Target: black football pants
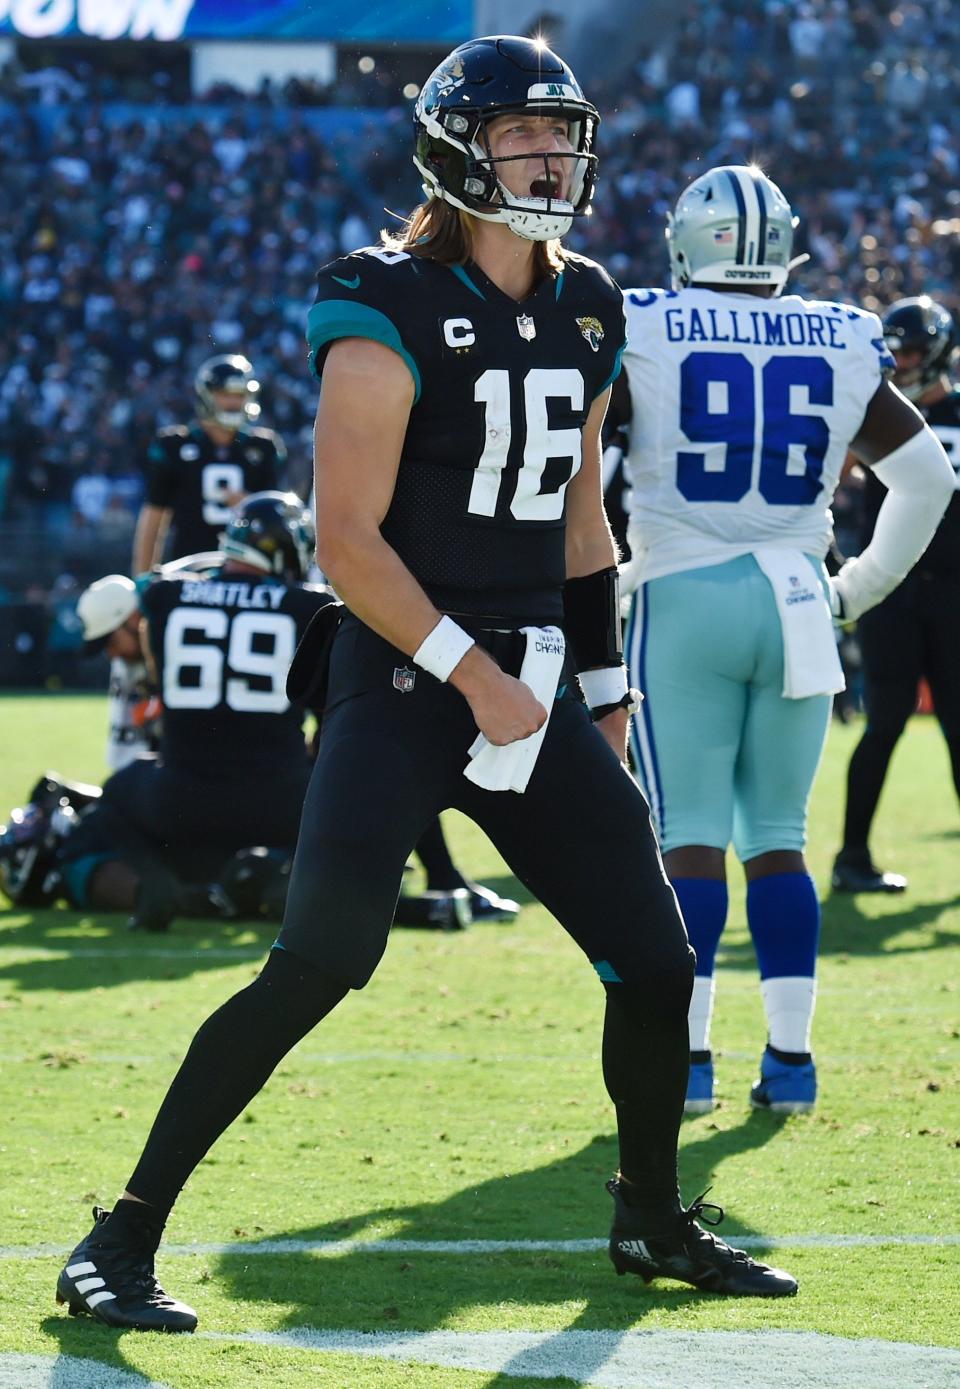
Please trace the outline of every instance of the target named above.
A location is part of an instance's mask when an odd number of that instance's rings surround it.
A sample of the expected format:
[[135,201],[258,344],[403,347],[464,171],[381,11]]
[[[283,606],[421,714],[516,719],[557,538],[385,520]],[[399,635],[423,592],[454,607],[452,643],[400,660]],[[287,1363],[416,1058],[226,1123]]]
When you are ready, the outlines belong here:
[[[476,731],[466,700],[451,686],[439,683],[355,620],[347,618],[335,639],[320,749],[306,800],[283,928],[262,974],[209,1018],[197,1034],[161,1108],[128,1188],[164,1214],[202,1155],[256,1094],[281,1059],[349,990],[365,985],[383,954],[407,855],[427,825],[446,806],[458,807],[484,828],[518,876],[568,930],[597,970],[607,994],[603,1036],[603,1075],[616,1112],[621,1170],[645,1205],[651,1233],[672,1225],[677,1209],[677,1143],[688,1069],[687,1013],[695,963],[672,890],[665,878],[643,795],[570,692],[559,695],[526,793],[480,791],[461,775]],[[504,668],[516,673],[521,659],[516,634],[487,634],[481,639]]]
[[949,750],[955,787],[960,797],[960,575],[936,574],[922,568],[922,562],[890,596],[859,619],[858,634],[863,660],[867,721],[865,731],[852,756],[848,771],[844,848],[865,848],[893,750],[916,704],[917,689],[921,676],[928,681],[939,721]]
[[[407,856],[436,813],[450,806],[462,811],[486,832],[516,875],[568,931],[604,979],[634,984],[687,972],[689,947],[673,893],[665,878],[643,794],[591,723],[584,705],[564,686],[554,705],[542,749],[525,794],[485,791],[462,775],[476,730],[468,704],[457,690],[414,667],[407,657],[353,619],[345,620],[332,652],[329,693],[318,757],[307,794],[279,945],[357,988],[368,982],[384,951]],[[480,639],[505,669],[517,672],[523,652],[517,634],[486,633]]]
[[166,766],[154,758],[138,759],[110,778],[103,787],[102,806],[116,811],[130,827],[167,850],[194,846],[231,852],[256,844],[289,849],[296,841],[302,803],[310,775],[310,765],[305,755],[301,763],[283,767],[260,767],[237,749],[238,771],[219,775],[178,766]]

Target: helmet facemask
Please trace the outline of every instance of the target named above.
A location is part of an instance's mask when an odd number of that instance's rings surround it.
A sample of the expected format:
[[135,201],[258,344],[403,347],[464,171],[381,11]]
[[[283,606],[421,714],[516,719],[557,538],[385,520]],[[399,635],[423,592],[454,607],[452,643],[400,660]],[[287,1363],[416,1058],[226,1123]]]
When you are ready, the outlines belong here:
[[[475,158],[468,169],[464,187],[466,193],[493,205],[511,230],[523,239],[541,241],[562,237],[568,232],[583,201],[590,161],[597,158],[582,152],[581,143],[584,137],[584,120],[571,121],[561,112],[556,115],[566,123],[571,150],[536,154],[494,155],[490,144],[489,120],[479,122],[476,136],[470,143]],[[511,191],[500,176],[500,166],[542,159],[543,173],[531,180],[530,196],[521,196]],[[551,112],[535,112],[549,117]],[[568,195],[563,197],[557,195],[561,190]],[[583,215],[590,215],[588,205]],[[561,169],[568,175],[565,181]]]

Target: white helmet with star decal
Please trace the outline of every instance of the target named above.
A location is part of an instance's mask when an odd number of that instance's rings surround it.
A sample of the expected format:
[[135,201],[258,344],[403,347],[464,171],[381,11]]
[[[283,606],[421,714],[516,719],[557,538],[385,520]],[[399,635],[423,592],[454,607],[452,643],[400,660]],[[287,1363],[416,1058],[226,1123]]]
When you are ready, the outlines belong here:
[[731,288],[770,285],[780,294],[792,266],[800,262],[791,260],[794,230],[798,221],[780,189],[756,165],[732,165],[713,168],[692,182],[679,197],[674,214],[668,214],[667,237],[674,288],[696,285],[721,285]]

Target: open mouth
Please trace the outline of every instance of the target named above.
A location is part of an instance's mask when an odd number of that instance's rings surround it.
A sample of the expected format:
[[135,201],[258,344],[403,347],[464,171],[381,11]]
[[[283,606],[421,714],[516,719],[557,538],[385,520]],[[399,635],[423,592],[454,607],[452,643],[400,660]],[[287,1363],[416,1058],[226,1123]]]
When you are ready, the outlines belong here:
[[551,172],[539,175],[530,182],[530,196],[543,199],[556,198],[562,197],[562,176],[557,172]]

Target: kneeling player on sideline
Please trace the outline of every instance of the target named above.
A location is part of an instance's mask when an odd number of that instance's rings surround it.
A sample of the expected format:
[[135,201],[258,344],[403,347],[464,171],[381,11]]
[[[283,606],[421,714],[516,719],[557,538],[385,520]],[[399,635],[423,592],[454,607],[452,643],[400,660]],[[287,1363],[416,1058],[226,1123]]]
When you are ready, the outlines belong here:
[[[108,783],[106,800],[99,787],[69,781],[50,771],[38,779],[25,805],[9,812],[7,829],[0,834],[0,889],[13,901],[30,907],[62,900],[79,910],[132,911],[131,928],[166,929],[174,916],[229,918],[249,915],[281,920],[294,844],[240,846],[229,855],[207,835],[159,843],[151,828],[137,830],[113,808],[114,787]],[[121,575],[108,575],[89,586],[77,602],[88,656],[103,651],[111,658],[107,762],[116,770],[157,749],[162,706],[144,663],[140,634],[142,616],[137,583]],[[431,874],[425,894],[401,894],[394,923],[457,930],[476,920],[511,919],[520,908],[477,884],[466,884],[450,858],[437,820],[416,847]],[[247,568],[225,553],[208,552],[170,563],[141,581],[140,587],[165,579],[218,581],[247,572]],[[255,520],[254,544],[274,545],[271,526]],[[283,651],[272,676],[279,685],[287,675]]]
[[[165,1099],[123,1197],[71,1254],[58,1278],[58,1299],[113,1326],[192,1331],[197,1314],[162,1291],[154,1272],[154,1253],[179,1190],[210,1147],[256,1095],[285,1054],[352,991],[366,985],[383,954],[404,860],[427,824],[447,805],[460,808],[484,828],[520,878],[572,935],[607,991],[602,1070],[618,1119],[620,1173],[608,1184],[615,1210],[608,1251],[619,1273],[669,1277],[733,1296],[795,1294],[796,1280],[733,1249],[697,1223],[704,1203],[683,1207],[678,1192],[677,1148],[688,1062],[687,1018],[694,963],[674,895],[664,877],[644,798],[623,763],[630,696],[622,663],[615,561],[600,490],[600,429],[624,341],[622,295],[599,265],[563,250],[558,238],[591,206],[597,115],[568,67],[539,41],[501,36],[464,43],[429,77],[416,105],[416,161],[429,195],[397,237],[327,266],[307,325],[313,369],[323,379],[315,434],[320,564],[348,606],[332,646],[323,734],[304,813],[283,928],[260,976],[204,1022]],[[572,691],[577,671],[593,714]]]
[[[139,596],[147,661],[164,704],[159,758],[141,757],[108,780],[96,811],[84,820],[62,850],[75,899],[83,895],[82,879],[118,859],[105,857],[118,848],[139,875],[137,924],[162,930],[175,910],[176,880],[166,864],[197,852],[220,863],[232,852],[255,845],[288,850],[296,843],[300,812],[311,768],[303,736],[304,710],[290,705],[283,687],[293,652],[312,615],[334,600],[329,591],[303,585],[314,539],[309,516],[295,495],[266,492],[251,495],[236,509],[221,539],[222,567],[213,574],[180,573],[147,581]],[[114,907],[122,907],[131,885],[118,882]],[[104,906],[102,883],[95,897]]]
[[[747,916],[760,970],[769,1033],[751,1103],[780,1112],[810,1110],[816,1099],[816,1074],[810,1046],[820,914],[817,893],[804,858],[807,801],[827,731],[832,693],[844,688],[831,617],[855,619],[894,589],[925,549],[953,492],[954,478],[941,445],[918,413],[883,377],[893,364],[877,317],[844,305],[777,296],[788,276],[795,219],[780,189],[755,166],[728,166],[704,173],[680,197],[668,231],[674,290],[640,289],[626,291],[629,336],[622,393],[613,406],[630,424],[630,577],[636,589],[627,641],[632,679],[647,696],[632,732],[635,759],[656,819],[666,868],[698,959],[692,1001],[688,1111],[710,1110],[715,1100],[710,1039],[715,957],[728,910],[724,855],[731,839],[747,878]],[[833,531],[830,504],[848,446],[889,488],[869,547],[828,582],[822,563]]]

